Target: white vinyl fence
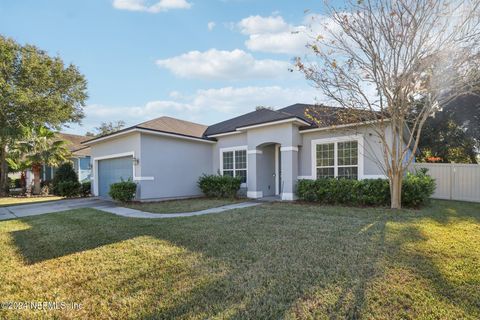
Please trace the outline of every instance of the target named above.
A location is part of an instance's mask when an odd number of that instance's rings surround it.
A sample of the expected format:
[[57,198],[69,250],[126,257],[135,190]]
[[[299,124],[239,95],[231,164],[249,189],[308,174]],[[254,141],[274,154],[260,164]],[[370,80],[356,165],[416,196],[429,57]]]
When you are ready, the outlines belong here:
[[465,201],[480,202],[480,165],[476,164],[443,164],[421,163],[414,164],[414,169],[425,168],[429,169],[428,174],[436,180],[437,189],[432,197],[437,199],[460,200]]

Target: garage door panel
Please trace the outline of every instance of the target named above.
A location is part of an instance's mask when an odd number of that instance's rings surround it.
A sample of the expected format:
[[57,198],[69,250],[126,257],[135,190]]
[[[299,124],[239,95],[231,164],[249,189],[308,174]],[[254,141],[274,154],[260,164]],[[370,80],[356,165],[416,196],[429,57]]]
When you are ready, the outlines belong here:
[[98,178],[99,188],[99,196],[108,196],[109,189],[111,184],[124,180],[125,181],[133,178],[133,170],[132,157],[123,157],[119,158],[100,160],[98,163],[98,172],[99,180]]

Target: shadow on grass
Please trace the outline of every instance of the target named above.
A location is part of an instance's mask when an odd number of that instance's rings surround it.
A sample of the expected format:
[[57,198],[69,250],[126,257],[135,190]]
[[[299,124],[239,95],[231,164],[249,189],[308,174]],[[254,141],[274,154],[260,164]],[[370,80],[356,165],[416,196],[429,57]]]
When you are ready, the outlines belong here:
[[422,210],[415,211],[414,218],[417,219],[420,217],[424,217],[432,220],[444,225],[454,222],[471,220],[476,223],[480,223],[480,203],[443,200],[433,200],[431,204]]
[[[460,303],[462,299],[466,299],[465,311],[475,303],[476,296],[469,298],[444,277],[436,264],[420,252],[412,254],[401,251],[405,243],[420,243],[426,240],[424,236],[411,222],[427,217],[433,218],[433,213],[408,214],[403,217],[376,210],[373,214],[369,209],[337,208],[325,208],[309,206],[291,206],[280,204],[269,204],[263,206],[224,214],[172,220],[144,220],[123,218],[91,210],[78,210],[77,214],[54,214],[23,219],[31,228],[12,232],[13,241],[26,262],[30,265],[119,242],[145,236],[167,241],[177,246],[199,254],[211,263],[211,270],[215,270],[220,264],[226,266],[226,272],[209,281],[201,282],[184,292],[179,293],[173,305],[141,310],[137,314],[142,318],[176,318],[189,317],[208,318],[214,316],[233,318],[282,318],[288,315],[302,318],[317,313],[332,318],[360,318],[369,301],[366,295],[370,281],[381,276],[384,271],[378,263],[392,256],[398,257],[401,263],[431,280],[431,287],[444,297]],[[390,221],[405,221],[406,226],[393,241],[386,240]],[[147,298],[151,304],[162,299],[163,292],[153,286]],[[149,277],[147,271],[126,280],[125,287]],[[462,219],[462,213],[457,210],[457,219]],[[479,216],[468,213],[466,219]]]
[[[478,319],[480,315],[480,281],[477,264],[479,260],[475,258],[475,251],[471,252],[462,248],[464,244],[461,242],[453,243],[447,234],[441,239],[432,239],[432,233],[427,234],[426,230],[432,227],[423,229],[422,223],[417,221],[416,224],[401,223],[398,231],[389,233],[390,239],[386,243],[386,260],[390,262],[390,265],[411,271],[417,277],[428,283],[429,292],[435,296],[438,300],[458,307],[465,313],[456,318],[470,317]],[[469,220],[479,221],[480,211],[475,215],[470,212],[460,213],[460,210],[455,210],[455,217],[441,217],[438,212],[433,216],[427,216],[436,222],[447,225],[440,230],[447,228],[455,228],[453,222]],[[460,227],[452,232],[456,236],[461,235],[464,227]],[[476,280],[468,282],[469,277],[477,275]],[[446,212],[452,213],[452,209],[447,207]],[[462,268],[457,274],[455,268]],[[443,256],[447,258],[447,261],[442,260]],[[431,239],[432,243],[428,244]]]

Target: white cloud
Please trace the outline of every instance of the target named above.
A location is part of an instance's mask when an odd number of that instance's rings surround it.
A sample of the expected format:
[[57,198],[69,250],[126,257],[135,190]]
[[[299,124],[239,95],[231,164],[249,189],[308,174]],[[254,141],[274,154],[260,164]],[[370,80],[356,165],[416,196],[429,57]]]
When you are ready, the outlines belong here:
[[141,106],[110,106],[95,104],[85,107],[86,117],[82,128],[73,127],[69,132],[79,132],[91,130],[103,121],[125,120],[128,126],[132,125],[161,116],[168,116],[209,125],[225,120],[238,115],[253,111],[256,106],[270,106],[276,108],[281,108],[296,102],[313,103],[317,93],[313,88],[285,88],[277,86],[258,87],[254,86],[246,87],[228,87],[198,90],[192,95],[185,95],[177,91],[171,92],[169,100],[160,100],[148,102]]
[[245,44],[249,50],[254,51],[273,53],[294,54],[301,54],[306,52],[306,46],[308,42],[308,38],[305,32],[307,28],[303,27],[297,27],[289,31],[277,33],[272,33],[256,34],[250,35],[248,40],[246,40]]
[[177,76],[183,78],[216,79],[232,80],[254,78],[274,78],[279,77],[288,73],[289,62],[269,59],[257,60],[250,54],[242,50],[236,49],[232,51],[225,51],[213,49],[204,52],[196,51],[192,51],[172,58],[155,61],[157,65],[167,69]]
[[255,34],[268,33],[276,33],[286,31],[289,29],[289,26],[284,20],[281,16],[277,16],[263,17],[258,15],[254,16],[250,16],[241,20],[238,25],[242,33],[249,35]]
[[211,31],[215,28],[216,24],[214,21],[210,21],[209,23],[208,21],[207,27],[209,31]]
[[159,116],[166,112],[173,113],[191,111],[195,109],[194,107],[186,103],[169,100],[160,100],[158,101],[152,101],[148,102],[143,106],[135,106],[121,107],[117,106],[115,107],[95,104],[86,106],[85,108],[85,112],[88,117],[103,119],[122,119],[126,121],[134,119],[139,121],[146,120]]
[[166,11],[174,9],[187,9],[191,8],[192,4],[185,0],[161,0],[155,3],[150,4],[145,0],[113,0],[113,7],[120,10],[137,11],[153,13],[157,13]]
[[281,16],[271,16],[267,17],[257,16],[250,16],[240,21],[237,25],[241,32],[250,38],[244,43],[249,50],[272,53],[293,54],[301,54],[306,52],[306,45],[308,42],[307,29],[304,25],[296,26],[287,24]]
[[229,87],[214,89],[198,90],[194,98],[192,99],[191,104],[200,110],[211,109],[225,114],[236,115],[242,114],[248,112],[253,111],[256,106],[269,106],[279,108],[298,102],[313,102],[315,95],[315,91],[311,89],[305,89],[283,88],[279,86],[269,86],[265,87],[250,86],[241,88]]

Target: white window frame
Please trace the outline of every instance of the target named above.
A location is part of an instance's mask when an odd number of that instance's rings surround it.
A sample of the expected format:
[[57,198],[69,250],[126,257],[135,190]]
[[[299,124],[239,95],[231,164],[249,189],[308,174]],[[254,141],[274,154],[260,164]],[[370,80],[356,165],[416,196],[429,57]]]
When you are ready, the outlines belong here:
[[[338,143],[352,141],[357,141],[357,157],[358,161],[357,164],[358,170],[357,179],[360,180],[364,179],[364,136],[360,134],[356,135],[352,135],[330,138],[318,139],[312,140],[311,145],[311,154],[312,176],[315,181],[317,178],[317,158],[316,151],[317,145],[334,143],[334,178],[338,177]],[[354,167],[350,165],[340,166],[341,167]]]
[[[245,169],[247,174],[246,178],[248,182],[248,146],[234,146],[236,147],[221,148],[219,149],[220,167],[220,171],[222,176],[224,175],[223,170],[224,172],[223,165],[223,153],[226,152],[234,152],[233,159],[233,174],[234,178],[236,175],[235,156],[235,151],[245,151],[246,153],[246,169]],[[247,183],[246,182],[241,184],[241,187],[246,187]],[[244,169],[239,169],[242,170]]]

